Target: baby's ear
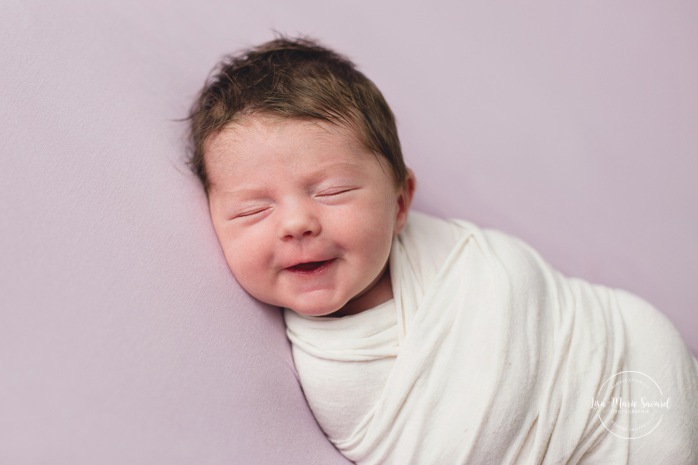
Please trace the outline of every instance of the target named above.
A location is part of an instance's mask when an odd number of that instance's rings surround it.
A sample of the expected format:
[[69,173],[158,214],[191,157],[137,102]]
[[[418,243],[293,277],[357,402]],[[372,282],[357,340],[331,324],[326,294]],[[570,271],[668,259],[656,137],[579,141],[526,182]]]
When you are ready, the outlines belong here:
[[400,188],[397,199],[397,215],[394,233],[396,235],[401,231],[406,221],[411,203],[414,195],[416,180],[413,171],[407,167],[407,175],[403,187]]

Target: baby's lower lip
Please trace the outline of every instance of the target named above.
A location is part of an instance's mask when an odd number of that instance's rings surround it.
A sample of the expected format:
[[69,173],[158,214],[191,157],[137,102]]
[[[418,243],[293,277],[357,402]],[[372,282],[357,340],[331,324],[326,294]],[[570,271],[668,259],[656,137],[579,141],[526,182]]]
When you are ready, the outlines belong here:
[[334,259],[330,259],[328,260],[320,261],[303,263],[299,264],[286,268],[286,270],[299,274],[315,274],[320,272],[324,270],[331,265],[334,261]]

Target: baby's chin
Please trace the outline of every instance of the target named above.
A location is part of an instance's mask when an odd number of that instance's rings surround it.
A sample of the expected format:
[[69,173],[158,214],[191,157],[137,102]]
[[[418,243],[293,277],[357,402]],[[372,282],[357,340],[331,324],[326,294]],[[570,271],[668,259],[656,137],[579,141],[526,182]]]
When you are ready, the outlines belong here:
[[331,316],[348,304],[335,294],[322,290],[301,295],[293,295],[291,296],[260,292],[256,289],[247,288],[243,286],[243,289],[256,300],[264,304],[289,310],[301,315],[314,317]]
[[355,296],[349,298],[345,295],[338,295],[339,293],[329,291],[325,289],[307,293],[301,295],[287,296],[273,296],[266,300],[260,296],[256,296],[252,294],[256,299],[273,306],[281,307],[292,311],[300,315],[312,317],[339,317],[361,313],[362,311],[367,309],[366,305],[368,302],[361,298],[364,293],[362,292]]
[[283,306],[283,307],[301,315],[315,317],[329,317],[344,316],[343,312],[343,306],[339,308],[327,306],[323,306]]
[[325,305],[313,306],[308,305],[298,306],[285,306],[283,307],[301,315],[315,317],[343,317],[360,313],[366,309],[354,304],[353,300],[346,302],[339,306],[329,306]]
[[333,317],[344,316],[349,313],[345,312],[347,306],[347,302],[338,302],[328,303],[327,299],[321,299],[317,302],[313,302],[312,299],[303,299],[303,302],[287,302],[281,306],[301,315],[313,317]]

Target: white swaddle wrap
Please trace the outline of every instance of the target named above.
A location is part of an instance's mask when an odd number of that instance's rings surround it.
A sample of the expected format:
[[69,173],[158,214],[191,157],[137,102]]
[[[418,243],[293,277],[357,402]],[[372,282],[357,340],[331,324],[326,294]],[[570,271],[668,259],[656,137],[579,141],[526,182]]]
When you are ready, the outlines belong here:
[[[390,262],[394,301],[360,314],[341,318],[302,317],[286,309],[286,320],[297,370],[311,409],[328,437],[346,457],[360,464],[606,464],[697,464],[698,420],[698,365],[668,321],[645,302],[628,293],[561,276],[524,243],[498,232],[482,230],[467,222],[441,220],[414,212],[393,245]],[[614,401],[638,403],[626,409],[613,409]]]

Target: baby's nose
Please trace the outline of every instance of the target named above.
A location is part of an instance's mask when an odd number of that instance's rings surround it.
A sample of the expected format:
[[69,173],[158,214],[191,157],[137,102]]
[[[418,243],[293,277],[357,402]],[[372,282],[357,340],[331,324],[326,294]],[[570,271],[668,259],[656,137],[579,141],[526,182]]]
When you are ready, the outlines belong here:
[[307,209],[301,208],[295,208],[291,211],[288,211],[283,217],[280,227],[280,236],[282,240],[299,239],[316,236],[321,232],[321,225],[319,220],[313,212]]

